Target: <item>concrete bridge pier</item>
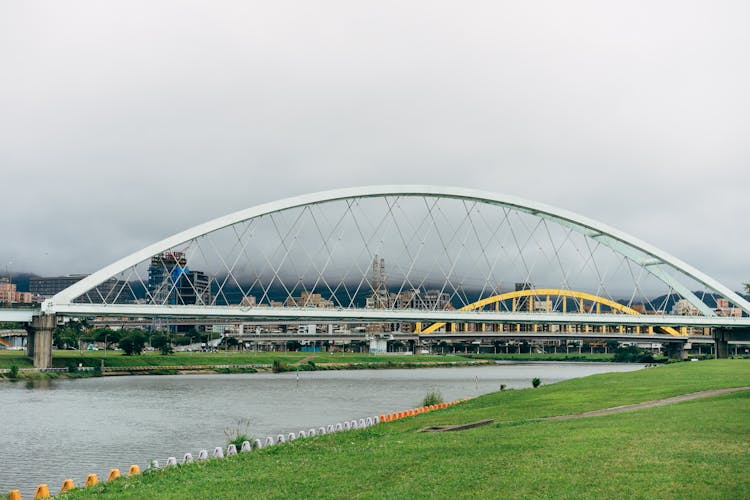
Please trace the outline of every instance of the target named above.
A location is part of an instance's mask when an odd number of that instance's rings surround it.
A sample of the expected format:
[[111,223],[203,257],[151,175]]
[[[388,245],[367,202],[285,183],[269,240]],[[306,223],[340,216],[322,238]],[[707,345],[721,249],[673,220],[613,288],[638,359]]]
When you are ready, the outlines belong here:
[[716,336],[714,337],[715,343],[715,351],[717,359],[727,359],[729,356],[729,348],[728,341],[723,338],[717,338]]
[[729,357],[729,341],[742,342],[750,342],[750,328],[738,327],[740,328],[714,328],[713,335],[716,347],[716,358],[721,359],[725,359]]
[[56,315],[41,314],[33,317],[27,340],[27,355],[33,358],[33,367],[40,369],[45,369],[50,367],[52,363],[53,332],[56,327]]
[[687,359],[687,350],[689,347],[685,342],[679,341],[681,342],[672,342],[665,345],[665,350],[667,355],[670,359],[683,360],[683,361]]

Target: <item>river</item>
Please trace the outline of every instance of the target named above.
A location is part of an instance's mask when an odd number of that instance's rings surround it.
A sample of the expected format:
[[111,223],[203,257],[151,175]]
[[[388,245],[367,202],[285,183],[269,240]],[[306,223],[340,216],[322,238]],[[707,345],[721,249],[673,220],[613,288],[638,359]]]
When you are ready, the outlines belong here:
[[534,376],[546,384],[597,373],[636,370],[643,366],[606,363],[506,362],[495,365],[474,367],[303,372],[275,374],[137,376],[0,383],[0,496],[12,489],[20,489],[24,498],[31,498],[36,484],[47,483],[55,494],[64,479],[71,478],[80,486],[88,473],[95,473],[105,480],[110,468],[118,467],[124,474],[132,463],[144,468],[150,459],[157,459],[162,465],[170,455],[181,459],[186,451],[196,456],[198,451],[226,445],[225,429],[241,429],[256,437],[292,432],[418,406],[427,391],[438,390],[446,401],[497,391],[502,383],[509,388],[527,388]]

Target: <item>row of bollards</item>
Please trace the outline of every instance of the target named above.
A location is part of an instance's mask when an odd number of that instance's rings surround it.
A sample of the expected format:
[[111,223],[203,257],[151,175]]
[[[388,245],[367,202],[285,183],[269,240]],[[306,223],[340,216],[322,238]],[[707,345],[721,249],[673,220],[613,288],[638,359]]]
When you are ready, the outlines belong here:
[[[252,442],[248,441],[242,442],[239,452],[235,444],[229,444],[225,450],[221,447],[215,447],[211,453],[205,449],[201,450],[195,458],[189,452],[184,454],[181,463],[185,464],[197,461],[228,457],[257,449],[261,449],[299,439],[357,429],[363,429],[382,422],[388,422],[448,407],[463,401],[466,399],[422,407],[382,415],[351,420],[307,430],[302,430],[297,433],[280,434],[256,439]],[[34,499],[52,498],[47,484],[40,484],[35,488]],[[99,483],[98,475],[89,473],[84,483],[84,487],[94,486]],[[76,488],[74,481],[69,478],[63,481],[60,493],[66,492]],[[107,482],[122,477],[120,469],[110,469]],[[20,490],[11,490],[8,496],[8,500],[22,500]],[[141,470],[138,465],[130,465],[128,477],[140,474]],[[178,459],[173,456],[166,459],[165,467],[173,467],[178,465]],[[149,470],[160,469],[158,460],[152,460],[149,464]]]
[[436,410],[445,408],[467,400],[470,398],[465,398],[460,400],[415,408],[399,412],[390,413],[380,416],[379,419],[382,422],[388,422]]
[[[38,484],[35,490],[34,499],[38,499],[51,498],[49,487],[47,484]],[[99,483],[99,479],[97,474],[88,474],[84,483],[84,487],[88,487],[93,486]],[[74,481],[70,478],[63,481],[60,493],[66,492],[76,488]],[[122,477],[120,470],[116,468],[110,469],[107,481],[110,481]],[[8,500],[22,500],[20,490],[11,490],[8,496]],[[141,468],[137,465],[130,465],[128,477],[139,474]]]

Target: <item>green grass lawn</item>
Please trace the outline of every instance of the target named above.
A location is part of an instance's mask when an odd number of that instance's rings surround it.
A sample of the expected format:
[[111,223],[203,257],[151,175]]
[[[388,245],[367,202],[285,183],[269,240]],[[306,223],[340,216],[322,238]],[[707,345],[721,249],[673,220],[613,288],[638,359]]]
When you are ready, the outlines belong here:
[[25,356],[24,351],[8,350],[0,350],[0,368],[7,368],[13,365],[15,365],[21,368],[30,368],[34,366],[31,359]]
[[[666,365],[634,372],[597,375],[533,389],[505,391],[488,395],[442,410],[362,430],[306,439],[226,459],[188,465],[77,491],[65,498],[263,498],[315,497],[336,498],[645,498],[744,498],[750,489],[750,394],[746,391],[662,407],[604,416],[561,421],[532,421],[528,419],[622,405],[708,389],[750,385],[750,360],[724,360]],[[419,434],[416,429],[435,424],[465,423],[484,418],[495,418],[496,424],[460,432]]]
[[[146,352],[138,356],[126,356],[120,351],[102,351],[54,350],[53,355],[53,367],[65,367],[72,363],[82,362],[89,366],[98,366],[102,359],[108,367],[196,365],[247,364],[271,364],[276,360],[291,364],[308,358],[316,364],[377,363],[424,363],[447,362],[466,362],[471,360],[461,356],[418,355],[408,356],[376,355],[352,353],[329,353],[325,352],[315,353],[293,352],[239,352],[235,351],[210,353],[198,352],[180,352],[165,356],[157,352]],[[25,356],[23,351],[11,351],[1,350],[0,355],[0,368],[6,368],[15,364],[21,368],[32,367],[31,359]]]
[[496,353],[468,354],[464,356],[474,359],[508,360],[519,361],[582,361],[605,362],[610,362],[614,360],[614,354],[596,353],[591,353],[583,352],[579,354],[576,350],[569,353],[562,352],[558,353]]

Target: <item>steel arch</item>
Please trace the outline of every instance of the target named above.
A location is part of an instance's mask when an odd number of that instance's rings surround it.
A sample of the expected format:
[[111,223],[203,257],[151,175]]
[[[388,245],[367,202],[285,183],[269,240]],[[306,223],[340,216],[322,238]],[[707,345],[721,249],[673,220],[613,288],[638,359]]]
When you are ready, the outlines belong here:
[[[524,297],[551,296],[555,296],[575,298],[605,305],[624,314],[635,315],[641,314],[632,308],[606,298],[588,293],[570,290],[554,289],[528,289],[504,293],[481,299],[460,308],[459,311],[467,311],[480,309],[488,305],[498,303],[506,300]],[[415,333],[424,334],[431,334],[447,324],[444,322],[435,323],[424,329]],[[669,327],[660,327],[670,335],[681,336],[679,332],[673,328]]]
[[344,188],[314,193],[279,200],[259,205],[223,216],[185,230],[146,247],[103,268],[64,290],[42,304],[42,311],[51,314],[64,311],[65,306],[72,305],[74,299],[127,269],[159,253],[211,232],[254,218],[293,208],[352,198],[367,198],[391,196],[430,196],[480,202],[509,208],[540,217],[568,227],[609,247],[616,252],[632,260],[679,293],[707,317],[716,314],[686,287],[657,267],[661,265],[668,265],[728,299],[750,315],[750,303],[714,279],[668,253],[607,225],[581,215],[545,204],[516,197],[467,188],[420,185],[387,185]]

